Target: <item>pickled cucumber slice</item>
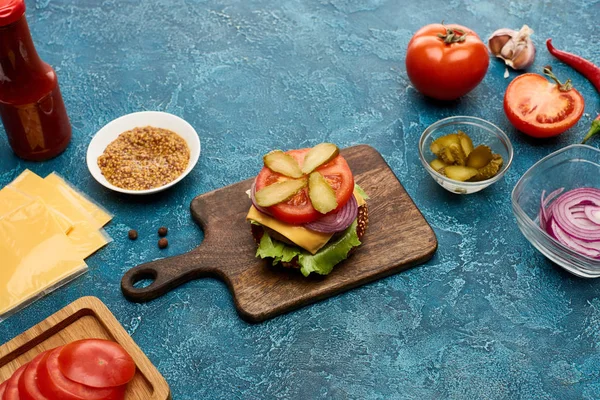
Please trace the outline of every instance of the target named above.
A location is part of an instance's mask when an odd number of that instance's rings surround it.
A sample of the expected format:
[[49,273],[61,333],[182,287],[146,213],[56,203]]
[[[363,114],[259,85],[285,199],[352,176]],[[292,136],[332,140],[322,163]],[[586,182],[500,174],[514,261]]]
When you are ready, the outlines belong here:
[[430,166],[436,171],[438,171],[447,166],[444,162],[439,159],[436,158],[430,162]]
[[456,134],[448,134],[437,139],[430,144],[430,149],[435,155],[439,156],[442,151],[449,146],[454,143],[459,144],[460,146],[459,136]]
[[455,160],[449,147],[445,147],[436,155],[445,163],[451,165],[455,163]]
[[448,149],[452,155],[455,164],[463,166],[466,165],[467,159],[467,157],[461,145],[456,143],[453,143],[448,146]]
[[503,160],[501,156],[493,153],[491,149],[485,145],[480,145],[474,148],[471,138],[463,131],[458,130],[456,133],[452,133],[441,137],[432,142],[430,146],[431,151],[438,157],[429,163],[435,170],[451,179],[459,181],[477,181],[489,179],[496,175],[503,165]]
[[499,171],[503,164],[503,160],[501,156],[497,154],[494,154],[492,159],[487,165],[482,168],[478,169],[478,174],[471,179],[474,181],[479,181],[489,179],[495,176]]
[[335,158],[339,153],[339,149],[335,144],[327,143],[321,143],[309,150],[304,159],[303,166],[301,170],[304,174],[309,174],[316,169],[322,165],[327,163]]
[[293,178],[298,178],[302,177],[303,173],[298,163],[291,155],[287,154],[280,150],[276,150],[267,154],[263,157],[264,165],[274,172]]
[[296,180],[287,180],[275,183],[265,187],[255,193],[255,199],[258,206],[265,207],[269,207],[280,203],[290,199],[297,193],[307,185],[306,179],[300,179]]
[[462,148],[465,155],[465,156],[469,156],[469,155],[474,149],[473,143],[470,137],[464,132],[459,130],[457,134]]
[[451,179],[458,181],[465,181],[470,179],[477,175],[478,171],[477,169],[465,166],[461,166],[449,165],[442,170],[444,175]]
[[325,214],[337,208],[338,205],[335,192],[331,186],[319,172],[314,172],[310,174],[308,183],[309,195],[312,205],[318,212]]
[[483,145],[479,145],[469,154],[466,165],[470,167],[478,169],[484,167],[490,163],[493,158],[493,154],[491,150],[488,146]]

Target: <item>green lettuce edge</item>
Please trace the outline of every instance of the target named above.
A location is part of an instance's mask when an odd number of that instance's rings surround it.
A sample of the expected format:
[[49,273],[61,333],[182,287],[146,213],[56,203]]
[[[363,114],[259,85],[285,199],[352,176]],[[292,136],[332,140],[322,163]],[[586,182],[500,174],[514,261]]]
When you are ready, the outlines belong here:
[[[335,240],[326,244],[314,255],[300,247],[287,244],[274,239],[265,231],[261,239],[256,252],[256,256],[264,259],[271,258],[273,265],[283,262],[290,262],[294,257],[298,256],[298,263],[301,272],[305,277],[309,276],[312,272],[322,275],[327,275],[333,270],[334,266],[346,259],[351,249],[361,244],[357,234],[357,220],[354,220],[352,224]],[[355,189],[366,201],[369,197],[360,186],[355,184]],[[261,225],[253,221],[249,221],[254,224]]]
[[355,184],[354,188],[364,200],[367,200],[371,198],[366,194],[366,193],[359,185]]
[[351,249],[362,244],[358,238],[356,229],[357,225],[357,219],[343,233],[340,237],[332,242],[328,243],[314,255],[299,247],[286,244],[271,238],[269,234],[264,232],[256,252],[256,256],[262,258],[272,258],[273,266],[280,262],[290,262],[294,257],[298,256],[298,263],[301,273],[306,277],[313,272],[322,275],[326,275],[330,273],[337,264],[346,259]]

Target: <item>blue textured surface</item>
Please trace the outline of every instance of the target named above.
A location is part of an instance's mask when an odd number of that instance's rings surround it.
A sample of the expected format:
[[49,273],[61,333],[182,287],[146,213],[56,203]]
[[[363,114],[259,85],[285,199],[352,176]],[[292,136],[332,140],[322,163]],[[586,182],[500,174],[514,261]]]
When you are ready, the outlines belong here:
[[[558,269],[537,252],[519,232],[511,212],[510,192],[521,175],[538,159],[565,145],[578,142],[599,109],[598,95],[588,81],[549,56],[542,41],[553,36],[555,44],[600,63],[596,36],[600,3],[596,0],[490,2],[486,1],[316,0],[85,0],[27,0],[27,13],[36,45],[43,59],[56,67],[74,130],[73,142],[63,156],[45,163],[26,163],[13,156],[2,132],[0,143],[0,184],[5,185],[27,167],[42,175],[56,170],[116,214],[106,229],[115,241],[88,260],[89,273],[0,324],[0,344],[81,296],[94,295],[103,300],[168,380],[175,399],[295,399],[424,399],[447,398],[482,399],[600,399],[600,281],[578,279]],[[424,265],[258,325],[248,325],[238,317],[225,284],[210,279],[191,282],[148,304],[131,304],[122,297],[119,288],[120,277],[129,268],[143,262],[188,251],[200,243],[203,235],[191,220],[187,207],[194,196],[251,176],[260,169],[260,156],[272,148],[302,148],[326,140],[345,147],[366,142],[381,152],[434,229],[440,244],[436,257]],[[404,65],[405,50],[412,33],[424,24],[442,21],[463,23],[485,37],[498,28],[531,25],[538,48],[535,71],[550,62],[559,76],[570,76],[587,101],[585,114],[575,128],[558,138],[538,143],[520,136],[508,123],[501,108],[506,84],[502,62],[493,60],[483,83],[463,99],[445,105],[426,100],[409,85]],[[141,110],[162,110],[182,116],[200,132],[203,149],[199,163],[191,175],[171,190],[157,196],[140,198],[115,195],[95,183],[84,164],[88,141],[101,126],[120,115]],[[462,197],[447,193],[430,178],[418,161],[417,142],[424,128],[440,118],[459,114],[479,116],[494,122],[509,134],[517,152],[512,168],[500,182],[478,194]],[[156,245],[156,228],[168,225],[170,248],[161,252]],[[141,233],[138,242],[128,241],[126,232],[133,227]]]

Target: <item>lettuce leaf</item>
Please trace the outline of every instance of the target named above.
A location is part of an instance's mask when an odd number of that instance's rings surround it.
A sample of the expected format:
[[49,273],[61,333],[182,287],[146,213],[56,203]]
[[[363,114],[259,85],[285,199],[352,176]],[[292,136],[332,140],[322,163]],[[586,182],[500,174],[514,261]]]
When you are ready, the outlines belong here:
[[355,184],[355,185],[354,189],[358,192],[363,199],[366,200],[370,199],[370,198],[366,193],[359,185]]
[[266,231],[264,232],[257,250],[256,256],[262,258],[273,258],[273,265],[279,262],[288,262],[290,261],[303,250],[296,246],[291,246],[271,238]]
[[339,238],[327,244],[314,255],[297,246],[292,246],[273,239],[265,232],[262,237],[255,256],[262,258],[273,258],[273,266],[279,262],[288,262],[298,255],[298,262],[302,275],[307,276],[313,272],[322,275],[326,275],[330,273],[335,265],[347,258],[349,252],[352,248],[361,245],[356,232],[357,222],[356,219],[342,234]]

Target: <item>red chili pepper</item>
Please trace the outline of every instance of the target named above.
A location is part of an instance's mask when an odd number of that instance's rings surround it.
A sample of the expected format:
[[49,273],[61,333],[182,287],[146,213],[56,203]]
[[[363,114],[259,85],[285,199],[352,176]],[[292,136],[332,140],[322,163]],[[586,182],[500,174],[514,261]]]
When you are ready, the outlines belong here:
[[586,143],[586,141],[596,134],[600,134],[600,115],[598,115],[598,116],[592,123],[590,129],[584,138],[582,142],[582,144]]
[[591,62],[577,55],[556,49],[551,43],[551,39],[547,39],[546,44],[549,51],[556,58],[570,66],[587,78],[595,87],[599,94],[600,92],[600,68]]

